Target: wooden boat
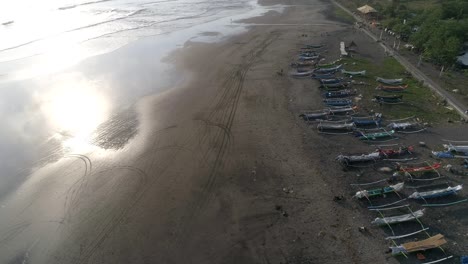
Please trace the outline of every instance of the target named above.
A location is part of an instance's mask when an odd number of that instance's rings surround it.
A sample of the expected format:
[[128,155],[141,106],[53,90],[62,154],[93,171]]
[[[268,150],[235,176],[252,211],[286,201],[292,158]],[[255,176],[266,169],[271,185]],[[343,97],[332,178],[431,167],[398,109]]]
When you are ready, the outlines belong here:
[[303,67],[314,66],[316,64],[314,60],[310,60],[308,61],[303,61],[295,62],[291,63],[291,67],[300,68],[298,67]]
[[400,95],[389,96],[385,96],[375,95],[373,101],[374,101],[380,104],[395,104],[402,103],[402,97],[404,96]]
[[340,83],[344,80],[341,78],[332,78],[328,79],[319,79],[319,82],[322,84],[333,84]]
[[380,226],[383,225],[388,225],[405,222],[414,220],[424,216],[424,209],[422,209],[409,214],[388,217],[376,218],[373,222],[372,220],[371,224]]
[[399,78],[401,79],[386,79],[378,77],[376,79],[377,83],[378,82],[390,85],[401,85],[403,83],[403,79]]
[[319,74],[313,73],[312,76],[313,79],[331,79],[337,77],[333,74]]
[[301,117],[306,121],[312,121],[323,120],[327,120],[330,113],[327,109],[323,109],[325,110],[321,110],[309,112],[304,113],[298,116]]
[[317,55],[313,56],[299,56],[299,60],[302,61],[315,60],[319,58],[319,56]]
[[317,73],[333,73],[339,70],[340,68],[341,70],[342,64],[339,65],[334,67],[328,68],[319,68],[314,71]]
[[[437,248],[447,243],[443,235],[439,234],[436,235],[428,238],[424,240],[417,241],[405,243],[398,246],[394,246],[390,247],[391,251],[392,251],[392,255],[407,254],[413,252],[424,251],[430,249]],[[433,262],[431,263],[435,263],[437,262]]]
[[454,187],[448,187],[444,189],[439,189],[430,191],[422,192],[415,192],[408,197],[408,198],[413,199],[428,199],[433,198],[442,197],[455,194],[463,188],[462,185],[458,185]]
[[399,183],[397,184],[388,186],[381,188],[368,190],[358,191],[354,196],[354,197],[359,199],[364,198],[369,198],[371,197],[385,195],[385,194],[397,192],[402,190],[404,186],[404,183]]
[[384,159],[389,159],[402,156],[408,154],[412,154],[414,150],[414,147],[412,146],[408,146],[410,147],[400,147],[400,148],[396,150],[392,149],[383,149],[379,148],[378,150],[381,155]]
[[343,121],[345,122],[327,121],[321,121],[317,126],[317,128],[320,133],[331,134],[345,134],[349,133],[354,130],[355,126],[352,122]]
[[360,127],[361,125],[362,127],[369,126],[375,126],[379,127],[381,125],[382,121],[381,115],[375,115],[377,116],[363,117],[352,117],[352,121],[354,122],[356,126]]
[[324,47],[324,45],[322,44],[309,44],[305,46],[305,48],[310,49],[316,49]]
[[348,106],[352,105],[352,100],[348,99],[338,98],[333,98],[329,99],[324,99],[323,102],[328,105],[331,106]]
[[390,86],[388,86],[380,85],[376,87],[376,90],[381,90],[387,92],[401,92],[405,91],[408,87],[408,85]]
[[424,172],[433,171],[438,169],[441,168],[442,164],[440,163],[435,163],[432,165],[416,167],[405,167],[397,166],[398,171],[403,172],[413,173]]
[[356,131],[356,133],[355,135],[358,139],[363,140],[375,140],[383,138],[392,137],[394,136],[395,131],[393,130],[390,131],[377,132],[371,133],[367,133],[360,131]]
[[312,75],[313,71],[314,70],[310,70],[308,71],[304,71],[300,72],[298,71],[294,72],[290,72],[290,76],[298,78],[302,78],[309,77]]
[[329,112],[332,114],[345,114],[354,113],[357,109],[357,107],[355,106],[346,106],[342,107],[333,107],[329,108]]
[[323,94],[325,98],[340,98],[347,97],[353,95],[355,95],[357,92],[357,90],[353,89],[354,90],[349,89],[345,89],[345,90],[334,91],[330,91]]
[[345,88],[347,88],[351,85],[350,84],[349,82],[340,82],[338,83],[322,84],[321,86],[326,89],[329,90],[337,90]]
[[354,76],[365,76],[366,74],[366,70],[360,71],[347,71],[343,69],[340,71],[344,74]]

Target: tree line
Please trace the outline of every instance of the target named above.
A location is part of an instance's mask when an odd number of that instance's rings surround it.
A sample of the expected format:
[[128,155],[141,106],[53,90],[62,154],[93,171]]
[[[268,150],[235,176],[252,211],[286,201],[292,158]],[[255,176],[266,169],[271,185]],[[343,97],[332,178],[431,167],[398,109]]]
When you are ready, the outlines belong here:
[[409,8],[408,4],[411,0],[393,0],[391,4],[383,6],[379,2],[375,3],[375,8],[380,11],[383,18],[382,25],[399,34],[403,40],[410,42],[422,54],[424,58],[429,60],[436,64],[449,66],[454,64],[464,45],[468,40],[468,0],[445,0],[437,2],[433,2],[428,6],[421,8]]

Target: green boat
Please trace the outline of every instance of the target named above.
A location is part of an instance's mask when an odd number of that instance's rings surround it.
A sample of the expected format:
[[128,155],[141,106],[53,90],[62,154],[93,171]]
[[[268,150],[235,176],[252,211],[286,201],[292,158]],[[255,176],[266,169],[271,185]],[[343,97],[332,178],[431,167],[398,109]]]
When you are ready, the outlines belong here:
[[399,183],[397,184],[388,186],[381,188],[369,190],[358,191],[355,195],[355,197],[361,199],[359,198],[370,197],[379,196],[390,193],[397,192],[403,189],[404,183]]

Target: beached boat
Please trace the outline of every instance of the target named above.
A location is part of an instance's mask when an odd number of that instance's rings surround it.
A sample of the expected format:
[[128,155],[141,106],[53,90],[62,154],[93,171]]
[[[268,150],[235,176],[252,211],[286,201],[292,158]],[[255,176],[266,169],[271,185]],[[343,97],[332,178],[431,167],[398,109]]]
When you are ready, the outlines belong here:
[[376,90],[381,90],[387,92],[401,92],[405,91],[408,87],[408,85],[389,86],[388,86],[380,85],[376,87]]
[[420,218],[425,215],[424,214],[424,209],[423,209],[407,214],[395,216],[378,218],[371,222],[371,224],[380,226],[383,225],[388,225],[405,222],[414,220]]
[[328,99],[324,99],[323,102],[328,105],[331,106],[348,106],[352,105],[352,100],[348,99],[338,98],[332,98]]
[[376,196],[379,196],[391,193],[397,192],[402,190],[404,186],[404,183],[399,183],[397,184],[388,186],[381,188],[366,190],[358,191],[354,196],[354,197],[359,199],[364,198],[368,198]]
[[374,100],[379,103],[393,104],[397,103],[401,103],[402,101],[403,95],[384,96],[383,96],[378,95],[374,96]]
[[333,74],[321,74],[313,73],[312,76],[313,79],[331,79],[337,77]]
[[298,116],[301,117],[306,121],[312,121],[323,120],[327,120],[330,113],[327,109],[322,109],[324,110],[320,110],[303,113]]
[[459,191],[463,189],[462,185],[458,185],[454,187],[449,187],[442,189],[433,190],[424,192],[415,192],[408,197],[408,198],[413,199],[426,199],[442,197],[455,194]]
[[421,132],[425,130],[427,130],[426,129],[425,125],[421,123],[419,119],[414,117],[407,117],[409,118],[405,118],[397,120],[392,120],[388,121],[390,122],[387,126],[387,127],[396,131],[400,133],[404,133],[408,134]]
[[463,154],[459,155],[452,153],[454,152],[448,151],[431,151],[432,155],[438,158],[451,159],[459,158],[464,159],[468,159],[468,154]]
[[374,153],[355,155],[339,155],[335,158],[341,164],[345,166],[352,166],[359,163],[363,163],[370,162],[370,161],[374,162],[380,159],[381,157],[379,152],[372,152]]
[[302,67],[306,67],[313,66],[317,63],[315,61],[311,60],[307,61],[303,61],[295,62],[291,63],[291,67],[299,68]]
[[304,48],[311,49],[316,49],[324,47],[324,45],[322,44],[309,44],[304,46],[306,47]]
[[366,70],[360,71],[347,71],[343,69],[340,71],[344,74],[354,76],[365,76],[366,74]]
[[319,79],[319,82],[322,84],[327,84],[325,85],[334,84],[341,83],[343,80],[343,78],[327,78],[323,79]]
[[409,146],[407,147],[401,147],[396,150],[392,149],[385,149],[379,148],[379,152],[383,158],[384,159],[390,159],[398,157],[409,154],[413,154],[414,148],[413,146]]
[[327,121],[321,121],[317,126],[317,128],[320,133],[333,134],[344,134],[349,133],[354,130],[355,127],[353,123],[344,121],[345,122]]
[[370,141],[376,140],[389,137],[393,137],[395,131],[393,130],[390,131],[374,132],[368,133],[361,131],[356,131],[355,134],[356,137],[361,140]]
[[432,165],[422,166],[410,167],[398,165],[397,167],[398,171],[402,172],[413,173],[421,173],[425,172],[434,171],[440,168],[441,168],[442,164],[440,163],[435,163]]
[[325,88],[327,90],[333,91],[350,87],[350,83],[348,82],[339,82],[339,83],[321,84],[321,87]]
[[461,153],[468,153],[468,145],[454,145],[451,143],[449,144],[443,144],[444,148],[448,151],[456,152]]
[[356,126],[361,127],[371,126],[375,126],[379,127],[381,125],[382,121],[381,115],[380,114],[378,115],[366,117],[352,117],[352,121],[354,122]]
[[[390,247],[392,254],[392,255],[407,254],[412,252],[425,251],[425,250],[437,248],[447,243],[443,235],[439,234],[436,235],[428,238],[424,240],[410,242],[402,244],[398,246],[392,246]],[[441,261],[436,261],[438,262],[430,262],[432,263],[436,263]],[[450,258],[452,257],[448,257],[445,259]]]
[[327,98],[339,98],[348,97],[352,95],[354,95],[358,92],[354,89],[347,89],[343,90],[335,91],[330,91],[323,94],[324,97]]
[[314,55],[316,56],[299,56],[299,60],[302,61],[316,60],[317,59],[321,56],[318,55]]
[[334,67],[328,68],[319,68],[314,71],[317,73],[333,73],[339,70],[339,68],[340,70],[342,66],[341,64],[339,65]]
[[386,79],[378,77],[376,79],[377,83],[378,82],[390,85],[401,85],[403,83],[403,79],[399,78],[401,79]]
[[346,106],[342,107],[333,107],[329,108],[329,112],[332,114],[345,114],[354,113],[357,109],[357,107],[355,106]]
[[290,76],[298,78],[303,78],[310,77],[313,72],[313,70],[309,70],[307,71],[300,71],[290,72]]

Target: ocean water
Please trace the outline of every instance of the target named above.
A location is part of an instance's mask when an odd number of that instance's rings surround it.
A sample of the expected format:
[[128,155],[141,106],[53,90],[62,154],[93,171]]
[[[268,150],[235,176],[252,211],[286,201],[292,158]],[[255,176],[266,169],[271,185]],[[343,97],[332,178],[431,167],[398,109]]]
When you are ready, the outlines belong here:
[[57,71],[75,64],[87,57],[112,51],[128,43],[143,37],[165,34],[238,14],[243,14],[259,9],[254,0],[162,0],[158,1],[144,0],[99,0],[95,1],[83,0],[2,0],[0,6],[0,81],[18,80]]

